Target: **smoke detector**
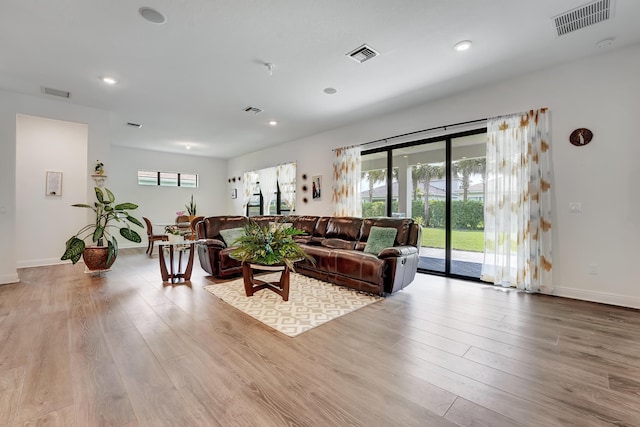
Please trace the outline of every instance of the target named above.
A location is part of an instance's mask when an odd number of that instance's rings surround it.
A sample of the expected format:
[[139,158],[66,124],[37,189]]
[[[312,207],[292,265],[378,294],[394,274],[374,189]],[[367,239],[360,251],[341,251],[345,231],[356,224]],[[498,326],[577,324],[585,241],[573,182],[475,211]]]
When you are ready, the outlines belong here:
[[558,15],[552,18],[556,27],[557,36],[561,36],[609,19],[611,17],[614,0],[597,0],[592,2]]
[[348,53],[346,55],[357,62],[362,63],[379,55],[379,53],[375,50],[369,46],[365,44]]

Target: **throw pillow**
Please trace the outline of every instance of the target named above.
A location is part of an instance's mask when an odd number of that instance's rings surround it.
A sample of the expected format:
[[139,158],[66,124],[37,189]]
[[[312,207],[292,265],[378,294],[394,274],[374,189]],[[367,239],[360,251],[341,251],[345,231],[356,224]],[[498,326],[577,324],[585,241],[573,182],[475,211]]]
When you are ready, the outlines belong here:
[[393,246],[397,233],[397,229],[390,227],[382,227],[372,226],[364,250],[365,253],[369,253],[377,255],[382,249]]
[[242,237],[245,233],[243,228],[233,228],[229,229],[220,230],[220,234],[228,248],[234,245],[238,239]]

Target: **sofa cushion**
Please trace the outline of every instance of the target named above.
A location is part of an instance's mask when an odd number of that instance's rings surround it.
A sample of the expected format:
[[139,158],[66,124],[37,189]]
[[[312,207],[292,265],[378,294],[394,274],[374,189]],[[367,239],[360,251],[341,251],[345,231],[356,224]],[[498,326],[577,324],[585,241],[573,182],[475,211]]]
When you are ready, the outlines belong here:
[[414,221],[410,218],[395,218],[382,217],[378,218],[367,218],[363,220],[359,241],[356,246],[356,250],[364,250],[372,226],[383,227],[392,227],[396,229],[397,233],[394,244],[389,246],[403,246],[408,244],[411,226]]
[[355,247],[355,241],[346,240],[342,239],[334,238],[324,238],[320,244],[325,247],[335,249],[344,249],[353,250]]
[[243,228],[231,228],[229,229],[220,230],[220,234],[222,237],[225,243],[228,247],[233,246],[238,239],[245,235],[245,232]]
[[393,247],[397,233],[397,228],[383,227],[372,226],[363,252],[377,255],[382,249],[389,247]]

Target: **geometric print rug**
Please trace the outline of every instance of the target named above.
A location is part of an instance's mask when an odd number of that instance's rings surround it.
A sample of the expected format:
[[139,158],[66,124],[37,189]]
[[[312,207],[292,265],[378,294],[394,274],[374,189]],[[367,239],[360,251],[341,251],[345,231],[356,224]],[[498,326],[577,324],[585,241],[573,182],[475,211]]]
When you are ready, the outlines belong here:
[[[306,276],[290,272],[290,284],[289,301],[283,301],[281,296],[268,289],[263,289],[254,293],[250,298],[246,296],[242,278],[227,282],[205,286],[204,289],[236,308],[263,323],[289,336],[293,337],[322,324],[363,307],[381,300],[381,297],[360,292],[356,290],[328,283]],[[270,273],[264,275],[260,275],[260,279],[267,281],[277,281],[281,273]]]

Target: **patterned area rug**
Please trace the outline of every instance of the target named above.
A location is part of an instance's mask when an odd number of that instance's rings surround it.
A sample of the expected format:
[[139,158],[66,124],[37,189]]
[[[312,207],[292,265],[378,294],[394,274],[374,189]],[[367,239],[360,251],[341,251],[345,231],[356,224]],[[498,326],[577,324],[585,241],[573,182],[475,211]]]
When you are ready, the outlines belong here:
[[[333,285],[322,281],[295,273],[290,273],[290,286],[289,301],[285,302],[280,296],[270,290],[264,289],[257,292],[251,297],[246,297],[242,278],[228,282],[205,286],[205,290],[220,298],[227,303],[269,326],[289,336],[294,337],[308,330],[353,311],[381,300],[381,297],[359,292],[345,287]],[[272,281],[279,279],[279,273],[270,273],[259,276],[261,280]]]

